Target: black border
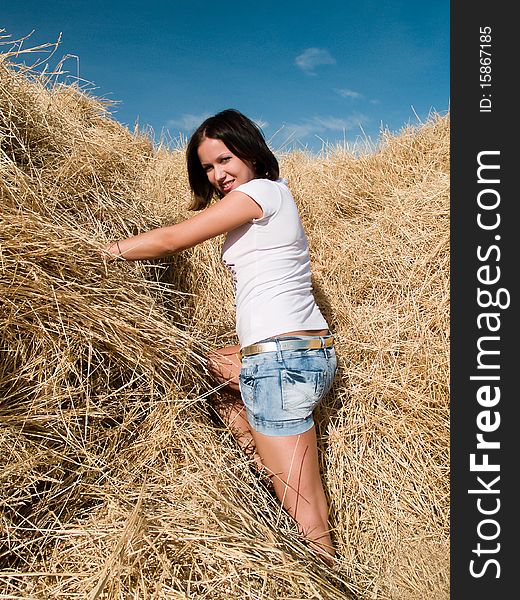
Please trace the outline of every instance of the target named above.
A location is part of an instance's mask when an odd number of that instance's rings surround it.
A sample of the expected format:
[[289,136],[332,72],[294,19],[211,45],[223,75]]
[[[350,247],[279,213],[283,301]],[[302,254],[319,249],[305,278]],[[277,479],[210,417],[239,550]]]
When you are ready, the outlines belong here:
[[[514,91],[518,70],[515,56],[520,56],[517,43],[520,39],[520,32],[513,16],[512,3],[457,0],[451,4],[451,273],[451,599],[472,600],[516,597],[519,592],[514,578],[520,570],[517,560],[518,520],[516,516],[516,483],[520,453],[516,439],[520,440],[518,409],[520,395],[514,381],[515,365],[519,344],[515,289],[518,250],[515,217],[518,194],[515,184],[520,171],[514,160],[520,156],[517,111],[520,106]],[[501,399],[495,410],[500,413],[500,428],[488,437],[500,441],[500,450],[489,450],[489,461],[500,465],[500,473],[478,473],[470,471],[469,455],[476,452],[477,414],[483,409],[476,400],[476,392],[483,383],[471,381],[470,377],[477,374],[477,338],[482,335],[477,326],[477,315],[490,309],[479,308],[477,301],[477,271],[484,263],[477,258],[477,246],[488,247],[492,244],[500,245],[500,258],[495,250],[491,255],[490,264],[500,267],[501,278],[497,286],[509,290],[511,297],[510,307],[500,311],[499,350]],[[495,186],[500,196],[500,226],[492,232],[482,230],[477,223],[477,196],[482,187],[477,181],[478,154],[483,151],[501,151],[495,158],[500,164],[500,184]],[[482,503],[491,508],[495,498],[500,498],[500,510],[492,517],[500,524],[500,534],[495,541],[479,540],[477,529],[479,522],[486,517],[476,509],[478,494],[469,494],[467,490],[478,489],[477,475],[490,482],[492,476],[500,475],[500,482],[492,487],[501,493],[482,495]],[[491,27],[491,88],[480,87],[480,27]],[[495,549],[500,542],[500,550],[493,554],[477,556],[473,551],[479,541],[485,549]],[[491,112],[481,112],[480,100],[491,93]],[[476,572],[484,573],[479,579],[470,574],[469,563],[476,558]],[[487,559],[495,558],[500,565],[500,576],[496,578],[498,570],[492,562],[484,568]],[[492,526],[480,530],[490,535]]]

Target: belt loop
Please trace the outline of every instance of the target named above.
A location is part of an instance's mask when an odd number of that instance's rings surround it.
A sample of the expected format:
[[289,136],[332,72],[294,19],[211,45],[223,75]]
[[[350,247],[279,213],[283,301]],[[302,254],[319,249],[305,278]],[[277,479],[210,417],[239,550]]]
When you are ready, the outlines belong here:
[[282,352],[279,338],[277,338],[275,339],[277,351],[277,360],[278,362],[282,362]]

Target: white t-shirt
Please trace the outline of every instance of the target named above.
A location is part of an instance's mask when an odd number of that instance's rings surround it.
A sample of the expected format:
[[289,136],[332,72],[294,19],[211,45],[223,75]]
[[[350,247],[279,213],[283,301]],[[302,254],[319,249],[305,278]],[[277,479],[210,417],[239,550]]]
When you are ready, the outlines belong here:
[[328,325],[315,302],[312,290],[309,252],[306,238],[294,199],[284,179],[273,181],[266,179],[254,179],[235,188],[251,197],[263,209],[263,216],[241,226],[227,234],[222,253],[223,262],[232,271],[236,290],[236,326],[241,348],[270,337],[296,330],[328,329]]

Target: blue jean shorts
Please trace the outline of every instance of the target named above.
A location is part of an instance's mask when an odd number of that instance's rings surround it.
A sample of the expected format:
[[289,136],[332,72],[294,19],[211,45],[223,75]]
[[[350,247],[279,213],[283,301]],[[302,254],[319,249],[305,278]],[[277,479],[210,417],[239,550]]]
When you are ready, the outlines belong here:
[[[334,346],[315,349],[280,350],[279,344],[277,351],[261,353],[243,357],[239,379],[240,391],[245,406],[249,424],[257,432],[271,436],[287,436],[301,434],[314,426],[313,411],[330,389],[337,369],[337,362]],[[280,338],[270,339],[272,341],[296,339],[300,340],[321,339],[315,336],[285,336]]]

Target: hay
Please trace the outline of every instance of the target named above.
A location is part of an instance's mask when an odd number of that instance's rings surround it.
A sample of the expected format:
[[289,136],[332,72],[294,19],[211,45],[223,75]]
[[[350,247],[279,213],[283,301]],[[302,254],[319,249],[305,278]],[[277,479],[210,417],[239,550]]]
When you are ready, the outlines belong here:
[[335,332],[340,366],[333,390],[316,414],[323,472],[331,509],[331,523],[340,558],[334,571],[319,563],[226,431],[212,424],[205,400],[212,388],[202,357],[209,347],[234,341],[233,293],[230,278],[218,259],[222,239],[211,240],[162,263],[103,265],[98,255],[106,240],[186,218],[188,188],[182,148],[157,147],[143,133],[128,131],[112,119],[107,106],[86,92],[12,63],[7,53],[0,61],[0,352],[0,593],[13,598],[369,598],[375,600],[446,599],[449,595],[449,354],[449,117],[434,115],[425,123],[393,135],[385,132],[380,148],[364,155],[333,147],[318,157],[296,152],[281,155],[281,169],[295,195],[310,242],[317,300]]

